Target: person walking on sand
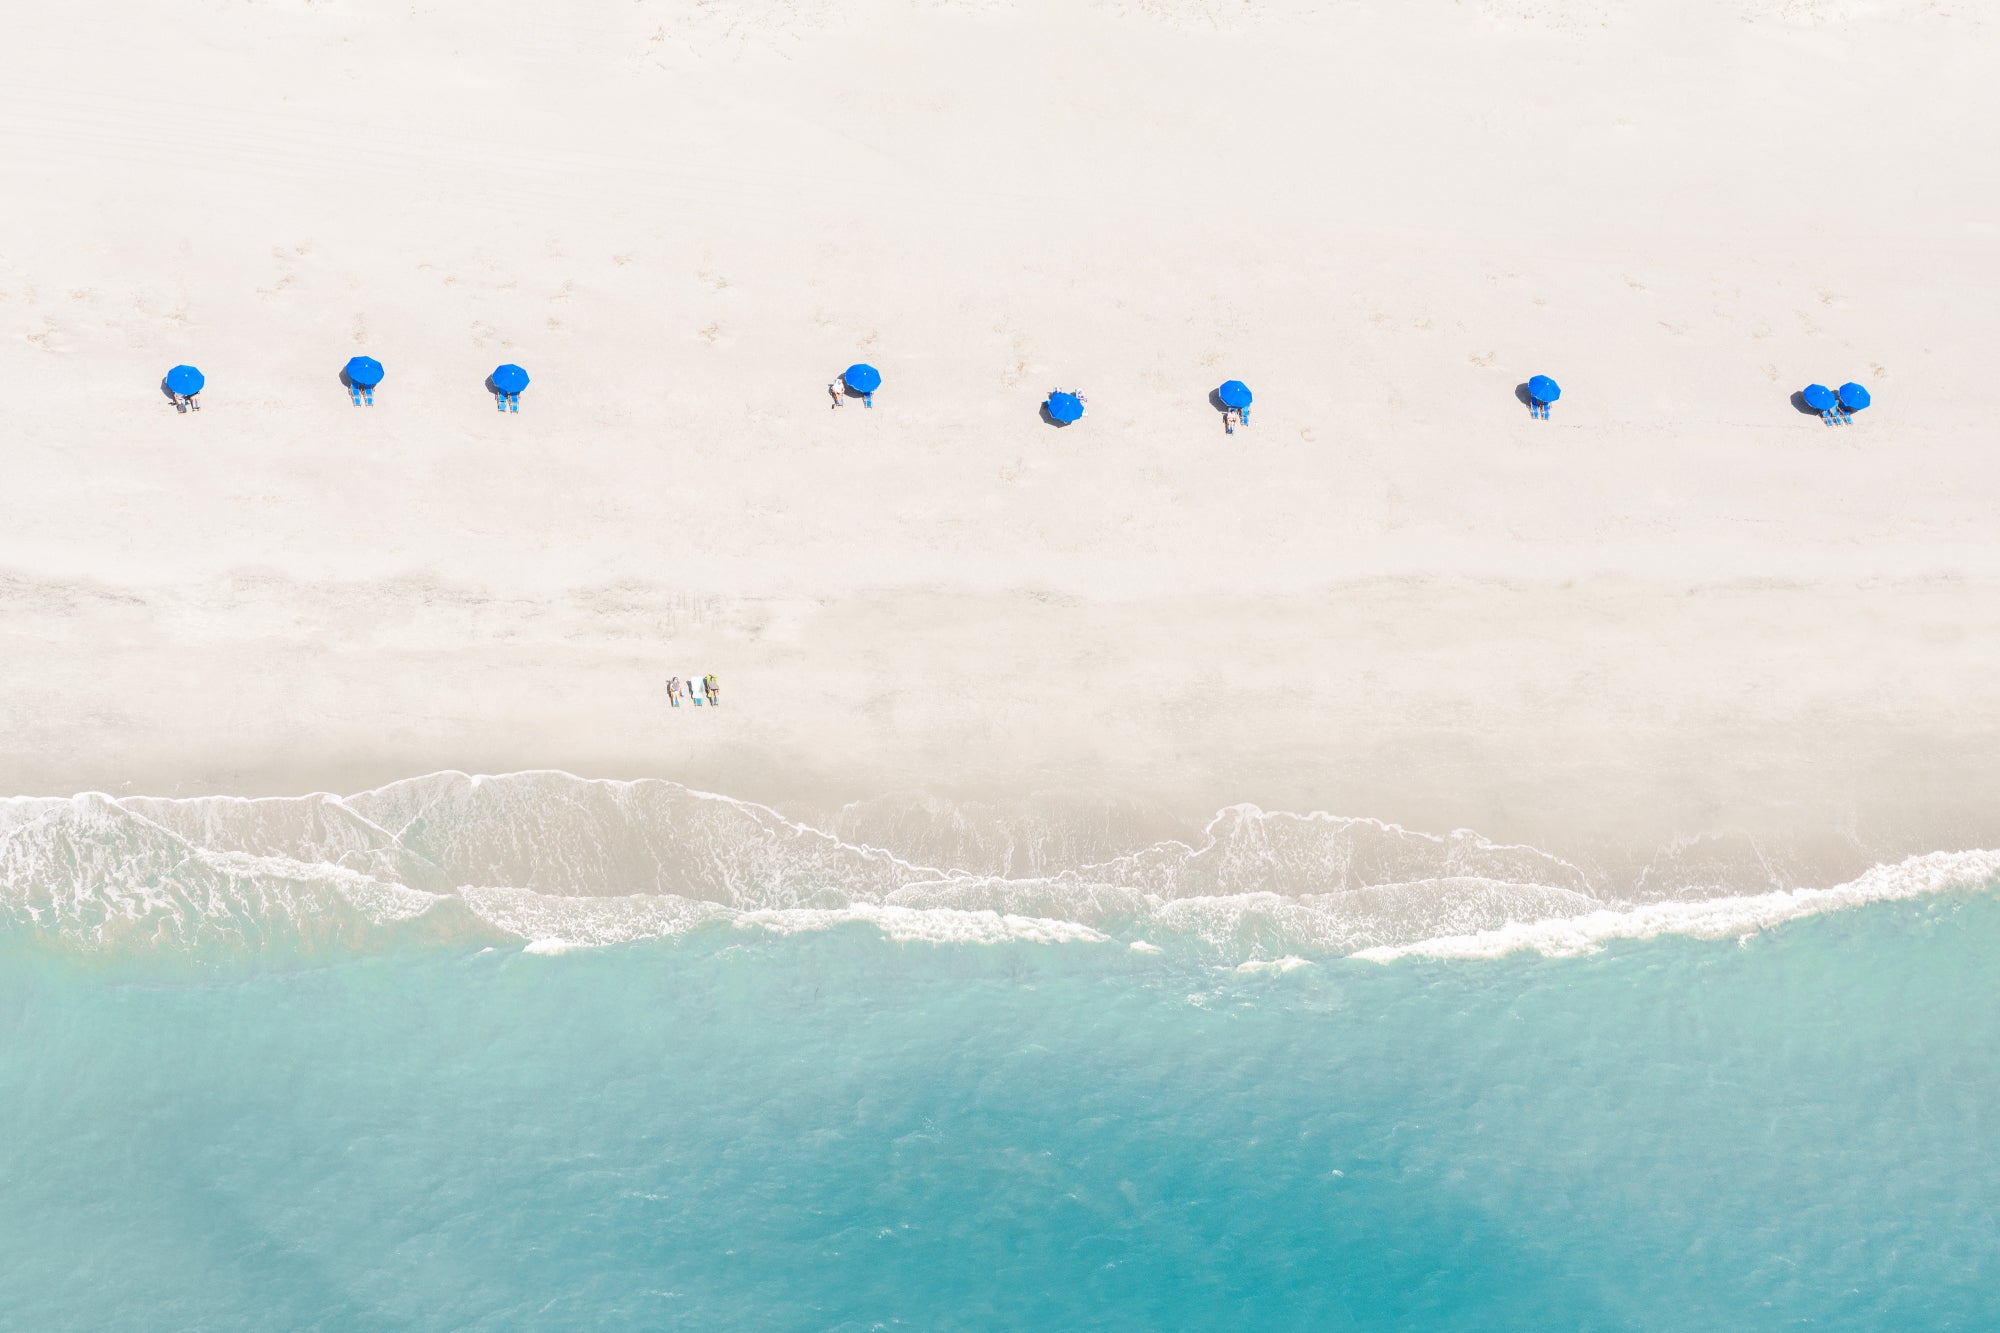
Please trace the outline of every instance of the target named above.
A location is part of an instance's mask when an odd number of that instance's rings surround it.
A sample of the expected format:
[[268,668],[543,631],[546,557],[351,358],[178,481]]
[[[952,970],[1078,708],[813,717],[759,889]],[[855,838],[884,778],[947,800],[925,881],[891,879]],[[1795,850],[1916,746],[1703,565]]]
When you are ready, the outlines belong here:
[[666,684],[666,690],[672,707],[677,708],[681,707],[681,683],[677,676],[670,676]]
[[704,677],[703,684],[704,693],[710,706],[719,706],[719,683],[716,674],[710,673]]

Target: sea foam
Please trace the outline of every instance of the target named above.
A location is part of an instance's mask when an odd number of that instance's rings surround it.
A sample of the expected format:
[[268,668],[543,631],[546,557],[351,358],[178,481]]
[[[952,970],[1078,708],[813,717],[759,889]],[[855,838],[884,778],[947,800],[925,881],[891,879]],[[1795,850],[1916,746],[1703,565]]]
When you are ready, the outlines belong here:
[[443,772],[348,796],[116,798],[100,794],[0,801],[0,917],[42,937],[86,948],[350,948],[411,929],[428,939],[515,940],[537,954],[673,937],[713,928],[781,935],[859,927],[907,944],[1104,944],[1234,966],[1349,956],[1383,962],[1411,956],[1489,958],[1520,950],[1570,956],[1614,940],[1670,933],[1722,938],[1861,903],[1974,887],[2000,879],[2000,851],[1936,853],[1874,868],[1848,884],[1723,894],[1707,883],[1643,902],[1619,899],[1572,862],[1532,847],[1495,843],[1467,831],[1431,835],[1368,819],[1228,807],[1194,839],[1156,838],[1123,852],[1099,815],[1067,825],[1052,807],[1008,828],[929,800],[896,816],[879,805],[844,826],[895,827],[902,843],[945,854],[929,865],[747,802],[662,781],[614,782],[537,771],[489,778]]

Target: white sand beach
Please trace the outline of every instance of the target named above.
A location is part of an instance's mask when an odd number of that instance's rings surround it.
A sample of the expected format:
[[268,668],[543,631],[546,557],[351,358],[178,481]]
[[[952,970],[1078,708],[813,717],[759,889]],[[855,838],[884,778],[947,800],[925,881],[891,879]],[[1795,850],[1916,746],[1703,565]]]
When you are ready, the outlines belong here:
[[[174,10],[110,0],[10,15],[10,77],[0,89],[0,440],[0,792],[257,793],[346,790],[442,768],[665,777],[811,815],[904,792],[1006,805],[1052,791],[1141,803],[1184,821],[1237,801],[1457,828],[1587,857],[1632,882],[1679,847],[1689,883],[1818,882],[1906,853],[2000,844],[2000,479],[1990,401],[2000,287],[2000,19],[1963,0],[1421,0],[1404,4],[1242,0],[720,0],[550,7],[516,0],[206,0]],[[1835,429],[1792,405],[1798,388],[1863,381],[1876,405]],[[883,370],[874,408],[830,410],[826,384],[857,359]],[[373,408],[351,407],[338,372],[358,352],[388,367]],[[724,707],[669,709],[664,679],[714,671]],[[1227,436],[1208,393],[1228,377],[1256,390],[1250,424]],[[532,372],[519,414],[497,414],[482,381],[502,361]],[[177,416],[159,381],[179,361],[206,372],[201,412]],[[1058,431],[1036,409],[1053,386],[1087,392],[1090,415]],[[1538,372],[1565,389],[1546,423],[1514,396]]]

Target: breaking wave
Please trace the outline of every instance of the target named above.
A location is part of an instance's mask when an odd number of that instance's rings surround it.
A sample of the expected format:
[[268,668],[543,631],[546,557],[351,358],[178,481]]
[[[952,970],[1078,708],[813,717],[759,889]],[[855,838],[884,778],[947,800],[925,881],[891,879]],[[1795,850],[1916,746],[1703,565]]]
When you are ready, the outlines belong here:
[[[765,807],[656,780],[618,783],[536,771],[490,778],[444,772],[345,797],[323,794],[292,798],[16,798],[0,802],[0,920],[40,938],[92,949],[350,947],[399,937],[515,943],[539,954],[718,930],[782,935],[858,924],[901,942],[1122,944],[1225,964],[1287,967],[1317,958],[1496,957],[1522,949],[1558,956],[1590,951],[1611,940],[1673,934],[1722,939],[1847,906],[1983,886],[2000,880],[2000,851],[1935,853],[1876,868],[1841,886],[1729,893],[1691,884],[1687,895],[1631,902],[1607,893],[1580,867],[1531,847],[1496,844],[1465,830],[1436,836],[1370,820],[1231,807],[1216,814],[1197,838],[1132,842],[1145,818],[1105,807],[1068,820],[1042,810],[1011,829],[936,802],[848,808],[825,831]],[[864,840],[868,831],[888,833],[903,856]],[[917,846],[938,864],[905,858]]]

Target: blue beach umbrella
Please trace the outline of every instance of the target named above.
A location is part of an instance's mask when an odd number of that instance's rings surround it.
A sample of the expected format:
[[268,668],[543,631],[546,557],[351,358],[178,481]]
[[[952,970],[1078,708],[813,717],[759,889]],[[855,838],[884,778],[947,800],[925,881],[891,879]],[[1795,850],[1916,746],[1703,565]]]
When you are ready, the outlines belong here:
[[502,394],[517,394],[526,388],[530,382],[528,373],[517,365],[509,363],[497,367],[490,377],[494,388]]
[[1872,400],[1866,388],[1854,382],[1849,382],[1839,386],[1838,397],[1843,407],[1850,411],[1858,411],[1867,408]]
[[1222,384],[1217,391],[1218,398],[1225,407],[1237,409],[1247,408],[1253,402],[1253,396],[1251,391],[1242,381],[1232,380]]
[[877,369],[865,363],[858,363],[847,368],[842,377],[845,384],[851,391],[865,395],[871,394],[881,386],[881,375]]
[[1823,385],[1815,383],[1807,386],[1802,392],[1801,396],[1807,407],[1815,411],[1824,412],[1833,408],[1837,397],[1832,390]]
[[1083,404],[1076,395],[1064,392],[1055,392],[1050,395],[1046,405],[1050,414],[1056,421],[1066,424],[1079,420],[1083,414]]
[[205,377],[197,368],[186,364],[174,366],[166,375],[166,384],[171,393],[183,396],[191,396],[201,391],[205,384]]
[[1527,382],[1530,395],[1539,403],[1553,403],[1560,398],[1561,390],[1558,384],[1551,378],[1545,375],[1535,375]]
[[360,386],[371,387],[380,383],[384,376],[384,370],[379,361],[367,356],[357,356],[350,359],[345,368],[345,373],[351,382]]

